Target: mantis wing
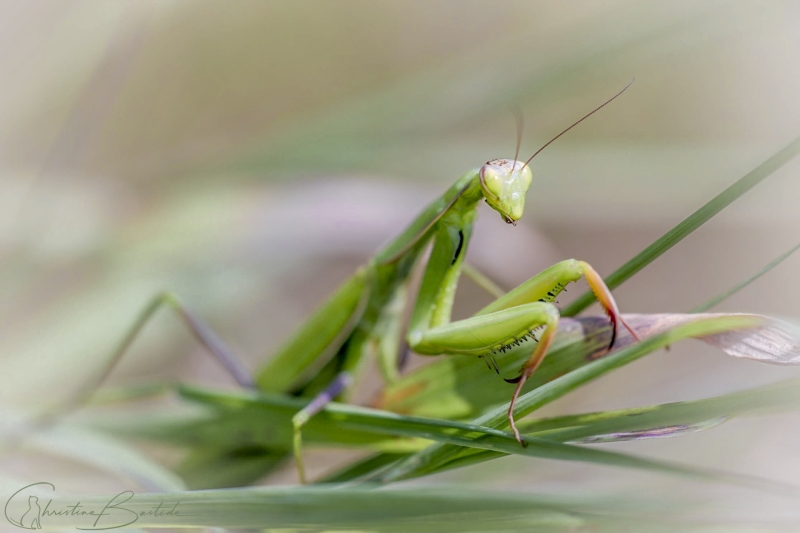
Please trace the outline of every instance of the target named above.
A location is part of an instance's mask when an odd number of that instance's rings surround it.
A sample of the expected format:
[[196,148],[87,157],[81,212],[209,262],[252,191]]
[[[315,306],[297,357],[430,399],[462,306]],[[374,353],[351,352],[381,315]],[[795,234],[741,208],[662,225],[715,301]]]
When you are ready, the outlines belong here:
[[[276,355],[259,373],[256,379],[259,389],[275,392],[285,392],[305,377],[309,379],[337,353],[366,312],[377,315],[383,315],[383,309],[375,309],[391,302],[397,304],[402,297],[403,286],[433,227],[475,179],[476,171],[472,170],[463,176],[441,196],[428,205],[401,234],[380,251],[370,263],[347,280],[283,346]],[[392,332],[391,337],[399,337],[396,331],[397,313],[390,313],[384,317],[384,328]],[[385,374],[391,363],[382,360]]]
[[304,378],[309,379],[335,354],[354,329],[365,309],[371,291],[366,268],[362,268],[342,284],[325,303],[320,306],[310,319],[306,321],[257,375],[256,382],[261,390],[273,392],[286,392]]

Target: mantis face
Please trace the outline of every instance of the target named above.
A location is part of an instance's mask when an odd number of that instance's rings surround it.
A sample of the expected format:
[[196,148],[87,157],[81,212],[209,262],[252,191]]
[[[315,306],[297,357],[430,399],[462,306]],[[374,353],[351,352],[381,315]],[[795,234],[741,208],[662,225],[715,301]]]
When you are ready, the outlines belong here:
[[532,180],[532,173],[527,164],[523,162],[503,159],[488,161],[479,171],[481,187],[487,203],[494,209],[500,213],[504,221],[514,225],[521,217],[523,213],[526,192]]

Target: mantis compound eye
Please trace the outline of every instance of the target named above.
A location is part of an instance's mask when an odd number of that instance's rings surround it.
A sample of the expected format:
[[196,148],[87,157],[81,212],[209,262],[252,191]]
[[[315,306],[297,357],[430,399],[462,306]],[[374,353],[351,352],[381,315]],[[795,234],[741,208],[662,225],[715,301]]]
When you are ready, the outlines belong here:
[[499,159],[487,162],[480,170],[481,187],[487,202],[492,208],[499,212],[504,221],[514,224],[523,214],[525,198],[525,194],[532,180],[532,174],[529,167],[523,162]]

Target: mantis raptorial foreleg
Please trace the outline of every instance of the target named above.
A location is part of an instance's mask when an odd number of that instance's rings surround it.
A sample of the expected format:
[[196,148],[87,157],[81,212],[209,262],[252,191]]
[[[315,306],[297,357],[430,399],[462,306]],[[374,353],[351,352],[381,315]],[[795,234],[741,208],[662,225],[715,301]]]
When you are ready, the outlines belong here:
[[[611,342],[613,346],[619,324],[624,325],[636,339],[638,334],[622,319],[613,297],[601,278],[588,263],[572,259],[561,262],[540,273],[480,311],[473,317],[449,323],[449,314],[452,304],[451,295],[454,291],[457,280],[458,260],[449,266],[434,262],[438,258],[432,257],[426,278],[430,280],[444,280],[431,305],[427,305],[416,313],[409,332],[409,344],[414,351],[423,355],[462,354],[489,357],[519,344],[529,338],[536,342],[532,354],[521,370],[519,377],[507,381],[518,383],[509,406],[509,424],[518,441],[523,443],[513,417],[515,403],[525,382],[542,362],[557,330],[559,315],[558,309],[552,303],[567,284],[584,277],[611,319],[613,328]],[[441,238],[446,239],[447,233],[442,233]]]

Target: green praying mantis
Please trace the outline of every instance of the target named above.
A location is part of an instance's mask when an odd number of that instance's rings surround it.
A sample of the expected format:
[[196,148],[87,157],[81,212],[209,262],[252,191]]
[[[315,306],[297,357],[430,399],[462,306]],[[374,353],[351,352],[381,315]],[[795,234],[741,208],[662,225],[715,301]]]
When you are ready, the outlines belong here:
[[329,402],[348,395],[352,379],[369,359],[376,357],[384,377],[389,383],[398,377],[410,279],[429,247],[430,252],[404,338],[409,349],[420,355],[456,355],[482,357],[497,371],[493,356],[522,343],[532,344],[531,354],[518,375],[505,380],[515,384],[507,417],[518,443],[525,445],[513,417],[515,403],[524,385],[543,360],[555,336],[560,315],[554,301],[569,283],[584,278],[608,315],[613,329],[609,349],[613,347],[618,328],[623,325],[638,340],[636,332],[625,322],[605,282],[587,262],[571,259],[563,261],[541,272],[466,319],[451,322],[453,305],[479,202],[484,201],[508,223],[514,225],[523,215],[526,195],[533,178],[529,163],[548,145],[622,94],[634,81],[545,144],[525,162],[518,161],[521,125],[518,129],[517,147],[514,159],[495,159],[463,175],[443,194],[428,205],[405,230],[339,286],[253,378],[214,332],[172,293],[159,294],[147,306],[115,351],[101,381],[157,310],[165,305],[175,310],[202,344],[215,355],[241,386],[269,392],[290,393],[312,399],[293,417],[294,449],[299,476],[305,479],[301,453],[303,425]]

